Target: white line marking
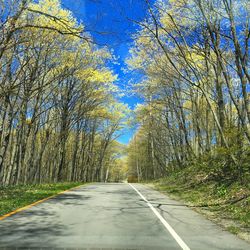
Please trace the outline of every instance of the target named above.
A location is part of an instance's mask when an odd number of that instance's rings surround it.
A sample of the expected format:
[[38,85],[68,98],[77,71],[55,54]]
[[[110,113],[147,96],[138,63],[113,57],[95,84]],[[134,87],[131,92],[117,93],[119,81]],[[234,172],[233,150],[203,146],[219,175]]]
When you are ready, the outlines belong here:
[[139,195],[147,204],[154,213],[159,219],[172,236],[183,250],[190,250],[190,249],[186,244],[174,230],[168,223],[160,214],[146,198],[131,184],[129,182],[129,184]]

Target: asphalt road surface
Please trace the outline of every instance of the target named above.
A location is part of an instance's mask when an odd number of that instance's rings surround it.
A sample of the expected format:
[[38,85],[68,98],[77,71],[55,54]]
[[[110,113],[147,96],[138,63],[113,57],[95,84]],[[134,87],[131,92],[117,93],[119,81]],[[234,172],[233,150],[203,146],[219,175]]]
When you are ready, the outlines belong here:
[[213,250],[222,249],[227,250],[250,249],[250,244],[225,231],[199,214],[179,202],[169,199],[164,195],[140,184],[100,184],[87,185],[60,195],[0,221],[0,249],[11,249],[15,248],[28,249],[51,249],[55,248],[86,249],[145,249],[156,250],[160,249],[173,250],[182,249]]

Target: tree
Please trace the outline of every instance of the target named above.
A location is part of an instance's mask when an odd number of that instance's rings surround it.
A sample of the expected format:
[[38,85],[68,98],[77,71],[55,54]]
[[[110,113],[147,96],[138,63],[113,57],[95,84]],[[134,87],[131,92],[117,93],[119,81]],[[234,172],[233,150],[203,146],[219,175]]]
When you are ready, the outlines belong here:
[[92,42],[91,37],[84,33],[84,25],[78,24],[71,12],[62,8],[59,1],[42,0],[38,2],[16,0],[12,9],[11,1],[5,6],[1,5],[1,11],[11,12],[1,25],[0,50],[0,155],[0,185],[27,183],[33,183],[67,181],[86,181],[105,180],[105,171],[112,162],[115,152],[108,154],[109,147],[115,139],[125,117],[126,108],[118,100],[119,90],[114,83],[117,78],[107,66],[108,62],[114,58],[107,48],[100,48]]
[[[245,164],[240,156],[249,146],[249,121],[247,117],[248,109],[248,94],[245,87],[248,74],[243,65],[249,63],[247,42],[249,37],[247,4],[243,4],[244,10],[240,11],[239,1],[198,1],[194,0],[172,1],[159,0],[152,4],[148,1],[148,17],[142,22],[136,22],[141,28],[134,37],[134,44],[130,51],[131,55],[127,61],[130,68],[137,71],[141,76],[134,88],[146,102],[139,110],[144,110],[144,115],[137,114],[141,128],[148,137],[149,143],[140,145],[148,151],[147,156],[152,158],[150,166],[146,164],[142,168],[149,170],[151,167],[157,174],[151,174],[150,178],[161,175],[170,170],[181,168],[200,161],[208,154],[213,160],[220,158],[218,171],[219,175],[241,178],[249,169],[249,165],[244,170],[240,167]],[[133,155],[129,154],[128,160],[135,159]],[[133,147],[133,140],[129,147]],[[237,137],[242,138],[240,142]],[[231,138],[235,138],[234,143]]]

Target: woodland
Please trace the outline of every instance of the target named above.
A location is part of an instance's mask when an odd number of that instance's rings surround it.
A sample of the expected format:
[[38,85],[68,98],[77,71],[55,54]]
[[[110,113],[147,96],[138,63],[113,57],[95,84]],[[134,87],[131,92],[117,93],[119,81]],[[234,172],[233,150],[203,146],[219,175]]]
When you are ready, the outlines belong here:
[[140,125],[128,147],[128,165],[131,173],[138,177],[139,181],[156,179],[168,176],[172,173],[182,171],[187,168],[191,170],[193,176],[199,176],[200,183],[211,180],[218,181],[249,183],[250,163],[250,101],[249,48],[250,32],[249,28],[250,6],[248,1],[226,0],[213,1],[209,0],[172,0],[168,1],[158,0],[152,6],[148,0],[148,15],[146,20],[139,24],[141,28],[134,35],[134,43],[127,62],[130,69],[140,73],[143,77],[135,84],[134,89],[144,100],[144,104],[138,104],[135,113],[135,118]]
[[115,160],[120,144],[116,142],[117,132],[125,123],[125,119],[128,113],[128,109],[126,105],[118,101],[119,90],[114,83],[117,77],[106,65],[114,58],[107,48],[99,48],[92,40],[91,36],[84,31],[84,25],[78,23],[71,12],[62,7],[60,1],[42,0],[38,2],[26,0],[12,0],[10,1],[0,1],[0,10],[1,16],[0,31],[0,184],[5,185],[44,183],[67,181],[104,181],[108,174],[108,165],[112,165]]
[[[34,184],[73,181],[89,182],[98,181],[121,181],[132,175],[137,182],[155,180],[186,169],[192,169],[202,182],[211,179],[218,181],[225,180],[231,182],[238,181],[243,184],[250,180],[250,92],[249,53],[250,33],[249,29],[250,7],[248,0],[168,0],[144,1],[148,11],[144,20],[128,20],[138,27],[137,32],[131,35],[133,40],[126,62],[127,70],[133,72],[134,78],[128,83],[131,94],[138,96],[143,101],[137,104],[134,110],[121,100],[122,91],[117,84],[118,77],[110,67],[115,58],[108,46],[100,46],[94,42],[83,23],[78,21],[70,10],[63,8],[59,0],[0,0],[0,185]],[[135,133],[127,146],[122,144],[117,140],[125,127],[134,127]]]

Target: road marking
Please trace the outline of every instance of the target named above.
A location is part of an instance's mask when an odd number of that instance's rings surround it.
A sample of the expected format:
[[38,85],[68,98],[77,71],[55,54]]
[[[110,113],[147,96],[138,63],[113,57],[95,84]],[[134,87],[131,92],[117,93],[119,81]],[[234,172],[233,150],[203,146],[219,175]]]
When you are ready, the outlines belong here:
[[190,249],[186,244],[175,231],[168,223],[160,214],[146,198],[131,184],[129,182],[129,184],[138,194],[147,204],[154,213],[159,219],[172,236],[183,250],[190,250]]
[[19,208],[13,211],[2,216],[0,216],[0,221],[5,219],[6,218],[23,211],[28,209],[34,206],[46,201],[55,197],[64,193],[71,191],[80,187],[84,185],[86,184],[81,185],[76,187],[74,187],[69,189],[61,192],[57,194],[50,196],[41,200],[39,200],[33,203],[28,205],[21,208]]

